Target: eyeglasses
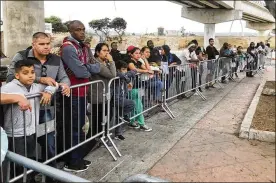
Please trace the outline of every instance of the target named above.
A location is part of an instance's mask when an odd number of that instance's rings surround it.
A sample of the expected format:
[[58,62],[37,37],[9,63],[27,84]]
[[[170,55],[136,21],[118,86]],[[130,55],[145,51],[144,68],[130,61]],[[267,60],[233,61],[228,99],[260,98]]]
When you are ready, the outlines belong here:
[[47,67],[44,65],[42,65],[42,70],[41,68],[42,73],[41,71],[41,77],[47,77]]

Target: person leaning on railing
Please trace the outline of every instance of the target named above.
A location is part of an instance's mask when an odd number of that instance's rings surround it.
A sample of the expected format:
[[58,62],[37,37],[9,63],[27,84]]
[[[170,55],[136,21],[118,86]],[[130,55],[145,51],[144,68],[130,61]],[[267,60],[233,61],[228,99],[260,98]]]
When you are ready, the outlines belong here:
[[[141,100],[141,96],[139,94],[139,85],[140,81],[138,75],[135,80],[136,80],[132,90],[131,91],[131,99],[135,101],[135,106],[134,115],[138,115],[138,116],[131,120],[131,121],[128,126],[131,128],[139,129],[148,132],[153,130],[146,125],[145,124],[144,116],[143,114],[139,114],[143,112],[143,105]],[[132,47],[128,49],[129,51],[130,58],[127,63],[128,63],[128,70],[134,70],[138,73],[143,74],[153,74],[153,71],[147,69],[145,65],[138,60],[141,58],[140,49],[136,47],[134,47],[130,46]]]
[[[117,61],[117,75],[120,79],[115,80],[114,83],[114,89],[113,93],[114,93],[112,100],[111,98],[112,104],[114,100],[114,106],[113,106],[115,114],[114,113],[115,118],[115,122],[118,124],[122,122],[123,121],[119,118],[122,117],[126,122],[130,123],[130,114],[133,110],[135,107],[135,103],[134,101],[127,98],[128,92],[132,90],[132,82],[135,78],[136,72],[135,70],[129,71],[128,70],[128,65],[126,62],[122,61]],[[123,135],[123,125],[119,126],[115,129],[115,139],[120,140],[124,140],[125,138]]]
[[[32,37],[32,45],[26,49],[18,52],[13,58],[8,70],[7,79],[7,83],[12,81],[14,78],[14,72],[15,74],[14,66],[17,61],[24,59],[33,61],[35,65],[35,74],[36,72],[35,82],[51,86],[53,86],[58,82],[60,87],[62,87],[62,92],[57,94],[56,96],[62,95],[69,96],[70,94],[70,81],[65,71],[60,57],[54,54],[50,53],[51,47],[51,39],[46,33],[42,32],[35,32]],[[46,141],[46,134],[41,136],[37,138],[37,142],[41,145],[41,153],[42,161],[46,161],[46,157],[49,159],[55,156],[55,149],[58,143],[55,143],[55,139],[60,133],[58,120],[57,122],[56,135],[54,131],[48,132]],[[51,106],[47,108],[42,107],[38,116],[35,117],[39,118],[39,124],[43,124],[54,119],[55,114],[53,115],[50,109]],[[49,163],[53,166],[55,166],[55,162]],[[48,153],[46,156],[46,151]],[[54,105],[54,102],[51,103]]]
[[[169,89],[171,85],[173,82],[174,74],[176,73],[177,76],[184,75],[181,71],[183,71],[182,69],[177,69],[177,66],[181,65],[181,60],[174,54],[170,52],[171,50],[169,46],[167,45],[163,45],[161,48],[161,64],[163,65],[167,65],[169,69],[168,70],[169,74],[168,72],[163,79],[166,79],[166,99],[170,97],[169,94]],[[176,80],[176,90],[180,93],[179,85],[180,85],[181,78],[179,77],[177,77]],[[184,95],[180,95],[183,96],[184,98]],[[179,67],[181,68],[181,66]]]
[[[95,74],[90,77],[90,81],[103,81],[105,86],[105,92],[108,92],[108,84],[111,79],[116,77],[116,71],[115,62],[114,62],[112,57],[109,52],[109,48],[108,44],[104,43],[100,43],[96,45],[95,50],[94,56],[96,60],[96,63],[100,64],[100,72],[97,74]],[[103,108],[104,106],[106,110],[104,115],[106,116],[107,114],[107,103],[105,100],[105,105],[103,106],[103,87],[101,83],[98,86],[94,84],[92,87],[89,87],[88,95],[87,100],[91,105],[90,106],[87,110],[92,117],[92,121],[89,123],[92,123],[92,135],[95,135],[103,130],[102,126],[103,118]],[[107,142],[109,146],[112,146],[111,142]],[[90,134],[90,132],[87,133]]]
[[[72,85],[76,85],[88,83],[91,75],[96,74],[100,72],[100,63],[90,63],[91,61],[89,56],[88,47],[84,44],[85,36],[85,27],[82,22],[77,20],[72,20],[68,26],[70,34],[70,36],[64,38],[62,47],[60,49],[62,61],[63,61],[64,67]],[[66,97],[64,99],[64,111],[65,135],[65,139],[62,140],[66,145],[66,149],[76,146],[80,142],[85,141],[85,131],[81,129],[85,126],[86,114],[86,99],[88,91],[90,85],[88,86],[84,86],[73,88],[70,98]],[[84,160],[83,146],[76,149],[66,155],[65,159],[65,163],[64,170],[69,171],[75,172],[79,172],[87,170],[91,162],[87,160]]]
[[[8,136],[9,146],[9,150],[26,157],[33,159],[35,159],[36,134],[36,126],[39,122],[39,118],[34,118],[34,116],[39,116],[40,108],[40,104],[45,105],[50,104],[52,95],[56,92],[58,86],[47,86],[35,83],[34,82],[35,78],[34,63],[32,60],[19,60],[14,64],[15,74],[15,79],[5,85],[1,89],[1,94],[7,94],[14,93],[24,95],[26,96],[29,95],[41,93],[41,100],[36,97],[29,99],[31,107],[27,105],[24,107],[30,109],[23,112],[21,110],[22,108],[17,105],[3,105],[4,121],[4,129]],[[20,175],[23,171],[23,167],[17,165],[15,174]],[[11,176],[13,176],[13,169],[12,167],[11,172]],[[33,179],[34,175],[29,178]]]
[[[197,40],[193,40],[190,42],[192,42],[196,45],[196,49],[195,52],[199,61],[200,61],[198,66],[199,76],[199,85],[200,87],[202,83],[202,75],[204,70],[203,66],[203,62],[205,59],[205,53],[206,55],[204,48],[201,48],[198,44]],[[198,88],[201,93],[202,91],[201,87]]]
[[230,69],[230,65],[233,55],[231,52],[231,50],[229,48],[229,44],[226,42],[225,42],[220,50],[220,57],[221,59],[219,65],[220,65],[220,69],[222,69],[222,73],[223,77],[222,75],[221,80],[222,83],[226,83],[226,76],[228,73]]
[[238,46],[237,49],[237,59],[240,72],[243,72],[245,69],[246,65],[245,60],[246,56],[242,49],[243,49],[242,46]]
[[160,78],[160,71],[158,67],[150,66],[148,59],[150,56],[150,52],[149,47],[146,46],[141,49],[141,58],[138,60],[144,64],[147,70],[152,71],[153,71],[153,74],[148,74],[146,78],[143,79],[147,79],[147,81],[146,85],[148,90],[149,98],[147,99],[150,99],[150,91],[152,92],[154,101],[159,101],[160,104],[161,98],[161,91],[163,88],[163,83]]
[[192,87],[192,92],[196,92],[195,87],[196,89],[197,73],[197,66],[199,62],[199,60],[195,52],[196,46],[193,42],[189,42],[187,48],[183,50],[183,52],[180,57],[183,62],[185,63],[189,63],[190,69],[191,69]]
[[4,93],[0,93],[0,119],[1,137],[1,167],[2,165],[3,160],[4,162],[6,151],[7,153],[8,145],[8,140],[6,132],[2,128],[4,124],[4,115],[2,105],[9,104],[17,104],[19,108],[21,111],[32,110],[32,107],[30,103],[24,95],[18,94]]
[[205,89],[214,88],[215,88],[213,83],[211,82],[215,73],[216,67],[216,62],[212,61],[220,54],[214,45],[214,39],[212,38],[209,39],[209,44],[206,48],[206,53],[208,56],[207,66],[208,72],[206,78],[206,83],[210,83],[205,86]]
[[257,69],[258,55],[257,49],[255,47],[255,43],[253,42],[251,42],[249,47],[247,49],[247,69],[248,71],[246,73],[246,77],[254,77],[252,70],[253,70]]

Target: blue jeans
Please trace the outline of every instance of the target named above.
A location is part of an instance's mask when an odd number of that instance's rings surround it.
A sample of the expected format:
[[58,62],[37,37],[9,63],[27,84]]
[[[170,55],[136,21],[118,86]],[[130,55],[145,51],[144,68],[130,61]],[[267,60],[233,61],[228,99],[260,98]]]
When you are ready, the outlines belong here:
[[[65,125],[66,131],[64,132],[66,137],[65,142],[66,140],[66,149],[68,149],[75,146],[81,142],[85,140],[85,134],[82,129],[85,123],[85,116],[86,108],[85,97],[82,97],[72,96],[72,100],[71,102],[71,97],[65,97],[65,108],[66,106],[65,113]],[[75,164],[79,162],[79,160],[83,159],[83,146],[80,147],[72,151],[67,157],[66,163],[69,164]],[[72,114],[71,111],[71,106],[72,108]],[[72,138],[72,143],[71,141]]]
[[[47,134],[47,144],[46,141],[46,135],[44,135],[40,137],[37,139],[39,144],[41,145],[42,153],[42,160],[44,161],[53,157],[55,156],[55,132],[51,132]],[[50,109],[45,109],[47,110],[40,110],[39,119],[39,124],[42,124],[49,121],[53,120],[53,118]],[[48,154],[47,152],[48,157],[46,160],[46,147],[48,152]],[[56,163],[52,163],[53,166]]]
[[154,78],[153,78],[148,81],[148,86],[146,87],[149,87],[152,91],[152,92],[154,95],[154,100],[157,99],[161,99],[161,91],[163,88],[163,83],[160,79],[155,76]]

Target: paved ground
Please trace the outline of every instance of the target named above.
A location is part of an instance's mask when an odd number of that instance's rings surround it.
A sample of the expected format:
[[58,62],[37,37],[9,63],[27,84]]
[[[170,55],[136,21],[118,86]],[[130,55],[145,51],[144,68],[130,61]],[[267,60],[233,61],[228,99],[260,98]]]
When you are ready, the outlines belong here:
[[[165,178],[175,181],[203,180],[208,181],[207,177],[222,181],[219,177],[221,174],[225,180],[236,179],[240,177],[245,177],[243,180],[250,181],[245,176],[252,175],[252,179],[260,180],[260,175],[255,176],[255,172],[264,171],[263,178],[268,178],[265,180],[273,180],[274,162],[275,152],[274,154],[275,145],[270,145],[265,143],[253,142],[238,139],[234,134],[238,133],[239,125],[260,82],[259,75],[254,78],[250,78],[240,79],[235,82],[231,82],[222,88],[213,89],[209,91],[203,91],[208,101],[204,101],[198,96],[194,96],[189,99],[185,99],[170,106],[176,117],[173,121],[164,113],[160,113],[147,120],[147,124],[153,128],[153,132],[141,132],[133,130],[129,130],[124,133],[126,140],[121,142],[115,141],[123,155],[115,162],[104,148],[98,149],[88,155],[86,159],[92,160],[92,165],[87,171],[76,175],[89,179],[92,181],[122,181],[127,177],[135,174],[147,172],[158,177]],[[198,170],[202,171],[199,176]],[[243,176],[236,176],[237,173]],[[264,166],[268,169],[262,168]]]
[[[191,182],[211,182],[216,181],[225,182],[229,181],[252,182],[275,182],[275,143],[269,143],[254,141],[249,141],[245,139],[240,139],[234,134],[238,133],[240,124],[255,93],[260,79],[245,78],[231,91],[208,113],[166,154],[163,158],[156,163],[148,173],[152,175],[172,181]],[[275,80],[275,69],[270,66],[264,76],[264,79]]]

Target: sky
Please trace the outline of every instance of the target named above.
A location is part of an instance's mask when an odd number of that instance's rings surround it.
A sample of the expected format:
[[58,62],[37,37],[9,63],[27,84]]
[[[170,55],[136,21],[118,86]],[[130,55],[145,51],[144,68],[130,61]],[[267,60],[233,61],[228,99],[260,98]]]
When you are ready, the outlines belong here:
[[[45,18],[54,15],[59,17],[64,21],[77,19],[82,21],[88,27],[88,22],[94,19],[98,19],[107,17],[111,19],[118,17],[124,18],[127,22],[127,27],[126,32],[145,33],[157,32],[157,27],[163,26],[167,30],[179,30],[183,26],[186,30],[186,32],[204,32],[204,24],[199,23],[191,20],[185,19],[181,17],[181,6],[172,2],[164,1],[44,1],[45,13]],[[231,22],[216,24],[216,32],[229,32]],[[241,32],[242,29],[239,21],[234,21],[231,32]],[[255,32],[257,31],[245,28],[245,22],[242,21],[244,32]],[[65,6],[67,8],[60,8]]]
[[[118,17],[124,18],[127,22],[127,27],[126,32],[135,33],[146,33],[157,32],[157,27],[163,27],[167,30],[180,30],[181,26],[185,28],[187,32],[204,32],[204,24],[203,24],[190,20],[181,17],[181,6],[172,2],[164,1],[44,1],[45,17],[53,15],[60,17],[65,23],[65,21],[77,19],[82,21],[88,29],[88,22],[94,19],[99,19],[107,17],[111,19]],[[230,31],[231,22],[216,24],[216,32],[226,33]],[[234,21],[231,32],[242,32],[240,21]],[[254,33],[257,31],[245,28],[245,22],[241,21],[245,32],[250,32]]]

